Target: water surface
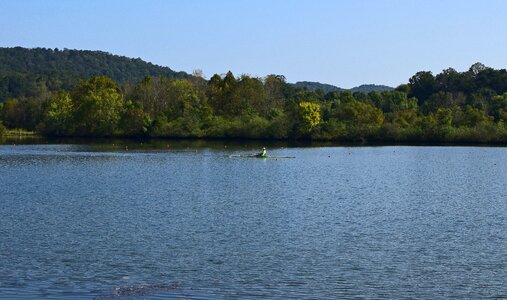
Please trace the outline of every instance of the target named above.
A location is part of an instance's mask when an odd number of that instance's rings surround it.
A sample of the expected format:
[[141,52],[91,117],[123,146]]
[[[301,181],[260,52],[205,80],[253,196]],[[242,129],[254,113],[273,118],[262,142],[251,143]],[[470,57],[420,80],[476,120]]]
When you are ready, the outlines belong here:
[[263,145],[239,144],[227,147],[226,142],[183,144],[163,141],[154,146],[129,143],[0,145],[0,298],[44,298],[48,299],[117,298],[259,299],[414,298],[507,298],[507,149],[491,147],[319,147],[285,148],[271,144],[270,154],[292,156],[296,159],[244,159],[227,157],[232,154],[250,153]]

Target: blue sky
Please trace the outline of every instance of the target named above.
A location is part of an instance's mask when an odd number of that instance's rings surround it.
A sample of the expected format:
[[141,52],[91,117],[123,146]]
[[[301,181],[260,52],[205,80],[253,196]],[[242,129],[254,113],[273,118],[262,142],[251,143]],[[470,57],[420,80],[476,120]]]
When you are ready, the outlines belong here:
[[231,69],[235,75],[248,74],[261,77],[270,74],[282,74],[291,82],[306,80],[327,83],[347,88],[366,83],[385,84],[393,86],[404,83],[417,71],[428,70],[437,73],[448,66],[463,71],[477,61],[495,68],[507,68],[507,1],[495,0],[470,1],[462,0],[400,0],[300,1],[296,0],[216,1],[193,0],[177,1],[163,0],[144,1],[90,0],[84,1],[56,0],[2,0],[0,4],[0,47],[19,46],[100,50],[142,59],[177,70],[189,72],[200,68],[209,79],[214,73],[224,73]]

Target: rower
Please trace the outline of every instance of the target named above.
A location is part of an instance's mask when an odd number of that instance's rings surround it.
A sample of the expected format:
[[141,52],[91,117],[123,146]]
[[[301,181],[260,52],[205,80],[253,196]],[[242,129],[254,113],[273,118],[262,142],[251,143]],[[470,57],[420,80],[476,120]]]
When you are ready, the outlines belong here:
[[267,156],[266,148],[264,147],[263,146],[262,150],[258,155],[258,156],[263,157]]

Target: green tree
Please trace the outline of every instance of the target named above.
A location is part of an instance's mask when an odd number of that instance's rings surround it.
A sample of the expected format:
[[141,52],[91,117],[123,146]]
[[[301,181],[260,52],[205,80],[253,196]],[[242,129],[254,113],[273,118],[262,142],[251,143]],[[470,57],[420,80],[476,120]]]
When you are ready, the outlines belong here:
[[0,117],[3,121],[6,126],[10,128],[14,128],[18,126],[19,120],[19,114],[18,103],[17,101],[13,99],[9,99],[3,103]]
[[474,108],[468,105],[467,104],[464,111],[464,115],[465,125],[469,127],[473,127],[490,122],[493,122],[493,117],[488,116],[485,112],[485,111]]
[[114,82],[108,77],[103,76],[99,77],[94,77],[89,80],[81,82],[73,93],[73,98],[75,102],[75,113],[74,117],[76,121],[76,134],[88,136],[109,136],[114,135],[117,129],[120,118],[124,105],[123,98]]
[[504,93],[504,94],[496,96],[493,97],[493,106],[494,110],[493,113],[497,119],[507,122],[507,93]]
[[466,103],[466,97],[461,93],[457,93],[453,94],[448,92],[439,91],[439,92],[432,94],[429,98],[424,104],[422,110],[426,112],[426,113],[433,112],[437,111],[439,108],[456,109],[460,107]]
[[342,105],[338,112],[338,117],[339,119],[349,123],[349,125],[361,127],[380,127],[384,121],[384,117],[382,111],[374,106],[370,104],[365,103],[355,100],[343,105]]
[[243,75],[237,83],[234,90],[231,94],[233,103],[231,105],[230,113],[234,115],[240,114],[244,111],[251,109],[261,116],[263,117],[267,117],[271,109],[273,108],[268,101],[268,98],[265,92],[263,82],[257,78],[253,78],[246,75]]
[[438,108],[435,114],[435,119],[438,125],[444,127],[450,127],[452,123],[452,112],[450,109],[446,108]]
[[394,113],[392,119],[392,123],[399,127],[404,128],[415,127],[419,119],[417,112],[418,111],[412,110],[406,110],[402,111],[398,111]]
[[154,118],[160,114],[161,114],[165,107],[165,100],[164,93],[165,89],[163,87],[166,81],[166,78],[154,78],[147,76],[138,84],[134,88],[132,93],[128,95],[129,99],[135,99],[135,102],[139,102],[145,112],[149,114],[150,117]]
[[204,113],[206,113],[209,108],[207,102],[205,94],[198,89],[188,80],[172,80],[166,85],[167,93],[167,97],[166,106],[164,112],[169,120],[174,120],[181,117],[199,116]]
[[409,110],[415,110],[418,108],[417,99],[413,98],[408,98],[406,93],[394,90],[395,91],[373,92],[369,93],[368,95],[374,105],[379,108],[386,113],[398,111]]
[[223,91],[223,83],[222,79],[218,74],[214,74],[210,79],[207,84],[206,93],[207,97],[212,109],[215,114],[219,114],[221,111],[221,102]]
[[73,133],[73,126],[74,104],[68,92],[60,92],[53,95],[47,100],[45,109],[43,115],[43,120],[39,127],[39,131],[45,134],[54,135],[69,135]]
[[411,93],[409,96],[417,97],[419,105],[422,105],[431,95],[435,90],[435,78],[431,72],[422,71],[417,73],[409,79],[409,85]]
[[245,103],[240,103],[241,96],[236,93],[236,88],[238,81],[234,76],[232,72],[228,71],[223,80],[220,76],[216,74],[212,77],[208,83],[207,90],[206,92],[211,106],[213,110],[214,114],[227,117],[233,117],[239,114]]
[[142,136],[147,135],[151,125],[152,121],[149,115],[143,111],[142,107],[136,107],[132,101],[128,101],[120,122],[120,127],[124,135],[129,136]]
[[268,107],[265,109],[270,112],[274,110],[283,108],[287,86],[284,75],[269,75],[264,78],[264,89],[266,94]]
[[[359,138],[363,139],[367,137],[374,136],[380,128],[384,121],[384,116],[381,110],[370,104],[354,100],[351,102],[338,106],[336,111],[333,115],[333,118],[337,118],[338,120],[346,125],[346,130],[348,138],[352,139]],[[340,129],[340,126],[336,127]]]
[[301,122],[300,129],[301,133],[308,133],[312,131],[316,126],[320,124],[321,119],[320,106],[318,103],[313,103],[304,101],[299,103],[299,114]]
[[444,70],[440,73],[436,75],[435,80],[435,84],[437,89],[444,92],[454,92],[463,91],[464,83],[464,79],[462,75],[453,68],[449,68]]
[[42,103],[40,100],[33,98],[23,98],[19,99],[11,99],[6,101],[3,106],[0,112],[0,118],[8,128],[20,128],[28,130],[34,130],[37,124],[40,122],[42,114]]

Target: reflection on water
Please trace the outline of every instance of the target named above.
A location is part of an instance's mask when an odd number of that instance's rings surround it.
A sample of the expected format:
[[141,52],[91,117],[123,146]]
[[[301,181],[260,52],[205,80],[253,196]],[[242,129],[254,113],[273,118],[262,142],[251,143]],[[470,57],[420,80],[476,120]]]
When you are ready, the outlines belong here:
[[262,146],[257,142],[147,141],[104,140],[92,143],[0,145],[0,298],[128,298],[173,299],[330,298],[507,298],[507,272],[507,172],[507,150],[503,148],[465,147],[323,147],[294,148],[284,143],[267,144],[273,155],[295,156],[297,159],[231,159],[227,155],[252,153]]

